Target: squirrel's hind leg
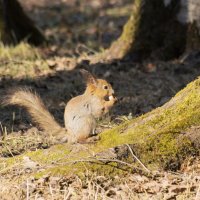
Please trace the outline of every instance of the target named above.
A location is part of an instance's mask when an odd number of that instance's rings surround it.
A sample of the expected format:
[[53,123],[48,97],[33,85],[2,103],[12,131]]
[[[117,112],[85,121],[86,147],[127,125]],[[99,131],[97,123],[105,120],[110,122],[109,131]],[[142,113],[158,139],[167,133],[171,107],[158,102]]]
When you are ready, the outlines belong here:
[[67,128],[69,137],[69,141],[70,143],[74,143],[78,142],[80,143],[84,143],[87,139],[88,138],[93,135],[93,133],[96,127],[96,121],[92,115],[83,115],[85,116],[81,116],[74,118],[77,120],[68,121],[67,125],[69,125],[65,128]]

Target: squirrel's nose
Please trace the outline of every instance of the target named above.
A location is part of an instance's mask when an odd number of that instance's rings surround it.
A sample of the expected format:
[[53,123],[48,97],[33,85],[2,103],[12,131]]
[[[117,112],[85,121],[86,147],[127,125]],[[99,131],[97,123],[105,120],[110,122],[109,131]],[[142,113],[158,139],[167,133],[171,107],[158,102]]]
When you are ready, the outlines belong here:
[[105,101],[109,101],[109,96],[107,94],[104,98]]

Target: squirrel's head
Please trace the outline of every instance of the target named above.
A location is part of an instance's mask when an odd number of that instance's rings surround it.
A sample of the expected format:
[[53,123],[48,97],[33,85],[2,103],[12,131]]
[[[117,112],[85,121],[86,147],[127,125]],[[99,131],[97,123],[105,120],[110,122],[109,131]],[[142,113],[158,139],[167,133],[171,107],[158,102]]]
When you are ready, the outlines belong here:
[[116,101],[116,98],[114,96],[114,91],[110,83],[109,84],[106,80],[100,79],[98,79],[93,75],[89,72],[83,69],[81,69],[81,72],[83,76],[86,81],[87,85],[86,92],[92,94],[90,95],[95,95],[99,97],[104,99],[105,101],[109,101],[109,100],[114,98]]

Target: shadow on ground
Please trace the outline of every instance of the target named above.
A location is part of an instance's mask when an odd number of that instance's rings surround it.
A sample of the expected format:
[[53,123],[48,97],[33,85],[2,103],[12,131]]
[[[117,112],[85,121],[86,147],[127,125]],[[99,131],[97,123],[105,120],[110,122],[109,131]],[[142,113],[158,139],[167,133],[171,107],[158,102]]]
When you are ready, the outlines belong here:
[[[188,83],[196,78],[199,74],[200,64],[181,64],[168,62],[145,63],[141,64],[134,63],[127,61],[117,61],[110,64],[98,64],[91,66],[84,66],[100,78],[104,78],[112,84],[117,96],[119,100],[111,112],[111,120],[122,115],[131,115],[135,117],[151,110],[156,107],[160,106],[166,102]],[[45,104],[53,114],[58,121],[63,124],[63,118],[64,108],[68,100],[77,95],[81,94],[84,90],[85,86],[78,69],[71,71],[58,71],[53,74],[44,76],[34,79],[12,79],[8,77],[2,78],[0,81],[0,96],[3,97],[10,88],[17,87],[30,87],[40,95],[45,103]],[[8,107],[2,108],[1,106],[0,114],[0,120],[3,126],[11,127],[15,130],[23,129],[29,127],[31,123],[31,121],[25,113],[25,111],[14,107]],[[154,71],[148,71],[148,66],[154,66]],[[15,119],[13,122],[13,112],[15,112]]]

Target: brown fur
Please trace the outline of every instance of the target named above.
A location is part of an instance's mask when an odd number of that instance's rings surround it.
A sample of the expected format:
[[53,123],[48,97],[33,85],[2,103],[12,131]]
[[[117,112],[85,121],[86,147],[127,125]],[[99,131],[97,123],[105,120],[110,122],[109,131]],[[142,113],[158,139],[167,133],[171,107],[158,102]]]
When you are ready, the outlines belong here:
[[47,132],[53,134],[55,134],[63,129],[55,120],[54,118],[49,112],[42,101],[38,95],[33,93],[29,90],[22,89],[18,89],[5,97],[4,100],[4,105],[9,104],[14,105],[18,105],[26,108],[28,112],[31,116],[32,118],[39,126],[41,128]]
[[[87,87],[83,95],[80,95],[71,99],[67,104],[65,110],[64,118],[65,118],[65,129],[61,127],[47,109],[42,101],[38,95],[33,93],[29,90],[25,90],[21,89],[16,90],[9,95],[4,98],[4,104],[9,105],[9,104],[22,106],[26,108],[28,112],[32,117],[35,122],[39,124],[39,126],[49,134],[54,135],[62,141],[75,142],[81,142],[85,140],[94,133],[96,126],[96,119],[109,111],[109,110],[114,104],[116,100],[114,96],[114,92],[110,84],[106,81],[101,79],[97,79],[91,74],[85,70],[81,70],[82,73],[87,83]],[[105,98],[110,96],[114,97],[111,100],[105,100]],[[68,133],[66,138],[66,128]]]

